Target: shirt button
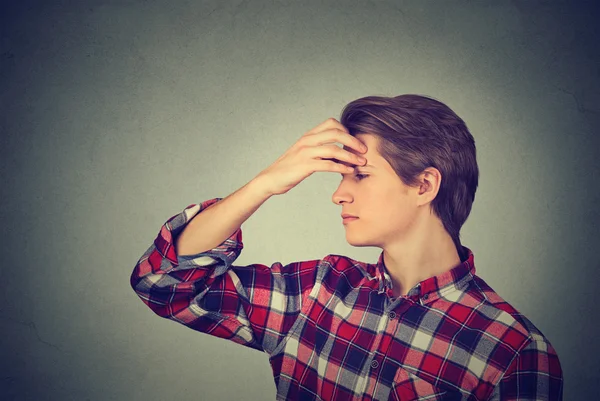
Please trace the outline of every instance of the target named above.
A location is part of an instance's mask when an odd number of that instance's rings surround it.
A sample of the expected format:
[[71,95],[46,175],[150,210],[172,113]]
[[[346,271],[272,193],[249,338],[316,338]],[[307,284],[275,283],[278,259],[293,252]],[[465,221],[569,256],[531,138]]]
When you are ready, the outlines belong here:
[[371,363],[371,368],[376,369],[379,365],[378,361],[377,360],[373,360]]
[[429,295],[430,294],[424,294],[423,299],[426,300],[428,299]]
[[393,311],[392,310],[389,314],[389,318],[391,319],[395,319],[396,315],[397,314]]

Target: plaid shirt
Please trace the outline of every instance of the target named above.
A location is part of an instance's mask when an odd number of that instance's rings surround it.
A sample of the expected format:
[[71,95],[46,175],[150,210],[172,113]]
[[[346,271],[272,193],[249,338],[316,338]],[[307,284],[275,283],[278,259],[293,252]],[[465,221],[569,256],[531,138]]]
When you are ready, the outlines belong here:
[[195,215],[222,198],[214,198],[187,207],[164,224],[155,240],[138,261],[130,278],[131,286],[144,303],[157,315],[180,323],[194,330],[241,344],[268,353],[279,400],[562,400],[563,386],[562,371],[556,351],[545,336],[524,316],[503,299],[475,273],[474,256],[470,248],[462,247],[465,257],[451,270],[421,281],[404,296],[394,297],[391,280],[384,265],[382,252],[376,264],[363,263],[341,255],[330,254],[321,259],[282,264],[233,266],[243,247],[241,228],[216,248],[196,255],[178,256],[174,244],[175,238]]

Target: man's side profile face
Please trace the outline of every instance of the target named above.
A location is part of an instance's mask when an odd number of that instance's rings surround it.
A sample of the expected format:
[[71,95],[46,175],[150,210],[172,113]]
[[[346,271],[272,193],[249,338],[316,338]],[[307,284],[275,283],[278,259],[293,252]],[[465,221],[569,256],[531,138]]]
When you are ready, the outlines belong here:
[[[416,195],[417,189],[406,186],[401,180],[388,162],[378,153],[376,148],[379,138],[370,134],[356,134],[355,137],[365,144],[369,150],[361,155],[367,159],[365,166],[356,166],[353,173],[341,174],[342,179],[337,189],[332,196],[332,202],[342,206],[340,214],[347,213],[358,217],[358,219],[351,220],[344,224],[347,242],[354,246],[377,246],[383,248],[384,244],[401,238],[410,227],[415,217],[418,205]],[[343,149],[356,154],[361,154],[344,145]],[[349,165],[341,160],[337,162]]]

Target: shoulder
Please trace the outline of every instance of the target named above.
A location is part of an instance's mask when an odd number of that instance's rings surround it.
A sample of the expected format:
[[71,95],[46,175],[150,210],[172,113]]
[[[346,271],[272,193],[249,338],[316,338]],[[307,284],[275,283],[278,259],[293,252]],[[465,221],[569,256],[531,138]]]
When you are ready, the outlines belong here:
[[354,271],[359,272],[361,267],[367,264],[342,255],[334,254],[328,254],[316,259],[309,259],[299,260],[285,264],[278,262],[274,263],[270,268],[270,272],[278,272],[284,274],[297,274],[300,272],[312,271],[316,274],[317,278],[322,280],[327,276],[331,277],[332,273],[335,276],[347,275]]
[[[527,364],[537,361],[546,365],[558,366],[558,358],[554,349],[547,338],[529,318],[524,315],[500,295],[479,276],[473,275],[472,279],[459,296],[452,300],[443,298],[436,306],[437,310],[443,312],[445,316],[454,322],[457,331],[454,335],[456,345],[462,348],[471,355],[474,350],[482,364],[488,367],[482,374],[487,382],[496,385],[503,376],[520,369],[526,369]],[[469,367],[473,360],[469,359],[466,363]],[[559,368],[548,368],[558,372]]]
[[500,295],[479,276],[474,275],[472,282],[467,291],[466,297],[473,297],[470,301],[474,306],[474,314],[469,326],[484,331],[503,345],[507,357],[511,359],[521,350],[526,347],[552,347],[548,339],[534,323]]
[[343,273],[349,273],[353,271],[368,273],[373,276],[375,275],[376,265],[372,263],[365,262],[352,258],[348,256],[337,254],[329,254],[322,259],[329,264],[330,268],[338,272]]
[[371,263],[360,261],[344,255],[336,254],[329,254],[323,258],[323,279],[332,287],[336,287],[339,285],[349,286],[353,288],[358,288],[363,286],[367,283],[375,282],[376,276],[376,265]]
[[365,263],[344,255],[336,254],[328,254],[322,259],[329,263],[334,267],[338,269],[345,269],[350,268],[354,265],[359,264],[365,264]]

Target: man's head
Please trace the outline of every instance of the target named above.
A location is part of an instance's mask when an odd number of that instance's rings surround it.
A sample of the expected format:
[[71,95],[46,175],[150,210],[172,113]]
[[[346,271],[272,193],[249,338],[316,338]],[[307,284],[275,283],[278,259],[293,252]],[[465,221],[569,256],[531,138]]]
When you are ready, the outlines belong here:
[[340,121],[350,133],[367,145],[368,151],[363,155],[370,166],[357,166],[355,173],[344,174],[340,185],[333,196],[334,203],[342,205],[342,212],[358,215],[359,219],[347,223],[347,229],[361,225],[361,230],[368,230],[364,223],[376,231],[367,236],[377,242],[367,245],[382,245],[387,235],[396,235],[408,230],[419,213],[432,213],[452,238],[460,252],[460,230],[470,213],[478,183],[479,173],[476,158],[475,141],[463,120],[444,104],[429,97],[411,94],[392,97],[368,96],[353,101],[343,108]]

